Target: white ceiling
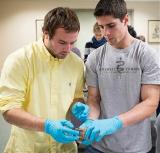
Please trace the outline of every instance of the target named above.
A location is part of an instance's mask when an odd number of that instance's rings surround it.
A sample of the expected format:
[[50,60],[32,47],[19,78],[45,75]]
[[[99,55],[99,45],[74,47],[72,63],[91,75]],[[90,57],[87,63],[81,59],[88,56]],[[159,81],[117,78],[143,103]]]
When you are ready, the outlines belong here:
[[137,1],[141,1],[146,2],[144,1],[149,2],[154,2],[152,1],[156,2],[160,2],[160,0],[125,0],[128,1],[133,1],[133,2]]

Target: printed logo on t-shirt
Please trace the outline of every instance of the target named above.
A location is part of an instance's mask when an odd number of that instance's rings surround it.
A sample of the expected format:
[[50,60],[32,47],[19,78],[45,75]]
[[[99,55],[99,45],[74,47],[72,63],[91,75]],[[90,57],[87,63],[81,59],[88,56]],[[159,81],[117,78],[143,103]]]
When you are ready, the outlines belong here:
[[124,71],[124,67],[123,67],[125,63],[120,56],[120,59],[116,61],[117,65],[117,72],[122,73]]
[[126,61],[121,58],[123,57],[119,57],[115,62],[112,63],[114,63],[112,67],[108,66],[106,66],[104,67],[103,65],[99,67],[99,69],[101,73],[101,75],[104,73],[117,73],[121,74],[126,73],[136,73],[141,70],[140,69],[137,64],[136,66],[134,62],[130,60],[126,62]]

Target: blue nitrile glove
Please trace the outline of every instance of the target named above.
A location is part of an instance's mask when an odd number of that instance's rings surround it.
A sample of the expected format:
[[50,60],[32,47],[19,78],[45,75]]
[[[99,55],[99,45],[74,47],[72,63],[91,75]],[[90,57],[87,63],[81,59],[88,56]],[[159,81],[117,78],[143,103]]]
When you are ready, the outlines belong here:
[[86,120],[87,120],[89,113],[89,106],[85,104],[84,104],[81,102],[77,102],[72,106],[71,111],[72,113],[79,121],[84,122]]
[[[93,127],[93,125],[92,125],[94,120],[90,119],[88,119],[78,128],[83,129],[84,129],[85,133],[85,135],[81,143],[85,145],[89,145],[93,143],[93,140],[92,142],[89,138],[88,140],[88,136],[86,134],[88,128]],[[90,128],[90,130],[91,130],[91,129]]]
[[93,143],[95,141],[97,142],[101,140],[104,136],[109,135],[110,135],[116,132],[120,129],[122,128],[123,124],[121,120],[117,116],[109,119],[93,120],[94,121],[90,120],[88,122],[88,120],[81,125],[80,128],[86,128],[85,137],[83,142],[82,140],[82,144],[88,145],[89,144]]
[[75,130],[71,129],[74,127],[72,123],[70,121],[64,120],[54,121],[50,120],[46,120],[44,124],[44,131],[48,134],[52,136],[57,142],[64,143],[70,143],[79,139],[79,132]]

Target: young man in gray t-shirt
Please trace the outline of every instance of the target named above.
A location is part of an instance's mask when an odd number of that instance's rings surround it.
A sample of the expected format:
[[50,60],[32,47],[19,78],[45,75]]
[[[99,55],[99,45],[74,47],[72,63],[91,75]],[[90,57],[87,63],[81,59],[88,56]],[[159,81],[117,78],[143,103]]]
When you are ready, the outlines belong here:
[[[126,4],[124,0],[100,0],[97,5],[94,14],[97,20],[97,22],[107,40],[107,43],[99,48],[97,50],[90,54],[86,63],[86,79],[88,87],[88,99],[87,101],[90,109],[90,113],[87,120],[81,125],[81,128],[86,128],[85,136],[82,143],[87,145],[92,144],[92,146],[86,148],[85,153],[95,152],[96,153],[102,152],[107,153],[147,153],[151,148],[151,131],[149,118],[156,110],[159,100],[160,69],[160,65],[157,53],[146,44],[143,42],[132,37],[128,32],[127,26],[128,24],[128,18]],[[84,113],[80,113],[78,119],[81,115]],[[78,111],[78,107],[75,107]]]

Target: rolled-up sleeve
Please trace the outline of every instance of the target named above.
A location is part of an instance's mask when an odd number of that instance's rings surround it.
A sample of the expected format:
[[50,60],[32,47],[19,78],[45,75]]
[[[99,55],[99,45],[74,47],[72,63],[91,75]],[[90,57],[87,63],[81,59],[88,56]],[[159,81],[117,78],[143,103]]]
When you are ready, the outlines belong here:
[[18,51],[8,56],[5,62],[1,73],[0,84],[0,112],[4,113],[6,111],[13,108],[19,108],[23,107],[23,106],[25,99],[26,87],[28,74],[27,73],[27,63],[24,55],[22,55],[21,50]]

